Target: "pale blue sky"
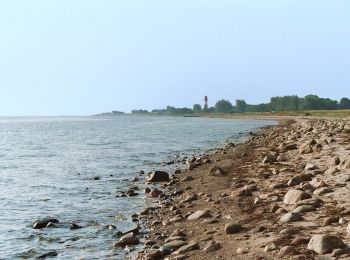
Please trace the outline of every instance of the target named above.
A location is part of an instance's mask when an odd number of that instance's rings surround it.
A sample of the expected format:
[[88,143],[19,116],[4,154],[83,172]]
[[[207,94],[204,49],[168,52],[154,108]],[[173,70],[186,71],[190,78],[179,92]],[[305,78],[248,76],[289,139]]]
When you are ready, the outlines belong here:
[[126,111],[136,108],[148,109],[164,107],[170,105],[180,107],[202,102],[203,95],[208,95],[211,102],[223,98],[231,100],[242,98],[251,103],[267,102],[271,96],[291,94],[305,95],[311,93],[338,99],[344,96],[350,96],[350,0],[263,0],[226,0],[139,0],[40,0],[1,0],[0,5],[0,115],[87,115],[116,109]]

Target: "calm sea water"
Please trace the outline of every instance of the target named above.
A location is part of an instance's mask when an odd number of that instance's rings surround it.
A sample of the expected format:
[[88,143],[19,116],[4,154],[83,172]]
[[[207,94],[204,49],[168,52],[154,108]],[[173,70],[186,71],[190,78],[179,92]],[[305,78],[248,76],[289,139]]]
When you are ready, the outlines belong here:
[[[237,142],[245,137],[243,133],[274,122],[266,121],[163,117],[117,116],[111,117],[13,118],[0,118],[0,259],[32,258],[55,249],[58,253],[57,259],[124,259],[124,251],[113,250],[113,243],[117,240],[113,233],[117,231],[103,228],[107,224],[113,224],[122,231],[134,226],[131,221],[130,215],[139,211],[147,201],[145,197],[120,198],[116,197],[116,191],[125,189],[136,184],[127,181],[138,175],[140,170],[164,169],[171,170],[173,166],[164,166],[162,162],[172,160],[177,156],[197,154],[231,140]],[[32,221],[48,216],[58,218],[64,227],[38,230],[31,229]],[[71,221],[85,227],[79,230],[71,231],[67,227]],[[101,180],[89,180],[95,176],[99,176]],[[137,184],[142,187],[143,181]]]

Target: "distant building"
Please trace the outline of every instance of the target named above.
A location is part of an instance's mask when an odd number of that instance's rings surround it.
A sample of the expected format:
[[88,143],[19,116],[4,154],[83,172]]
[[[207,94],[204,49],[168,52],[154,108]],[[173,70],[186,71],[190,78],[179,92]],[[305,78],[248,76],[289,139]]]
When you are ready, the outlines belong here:
[[208,98],[206,95],[204,98],[204,105],[203,110],[208,110]]

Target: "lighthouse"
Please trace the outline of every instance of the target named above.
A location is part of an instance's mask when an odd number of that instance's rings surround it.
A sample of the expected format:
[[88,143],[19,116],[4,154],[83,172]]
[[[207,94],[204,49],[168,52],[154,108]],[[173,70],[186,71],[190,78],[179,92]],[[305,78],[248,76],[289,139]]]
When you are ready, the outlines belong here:
[[208,110],[208,98],[206,95],[204,98],[204,105],[203,109],[204,111]]

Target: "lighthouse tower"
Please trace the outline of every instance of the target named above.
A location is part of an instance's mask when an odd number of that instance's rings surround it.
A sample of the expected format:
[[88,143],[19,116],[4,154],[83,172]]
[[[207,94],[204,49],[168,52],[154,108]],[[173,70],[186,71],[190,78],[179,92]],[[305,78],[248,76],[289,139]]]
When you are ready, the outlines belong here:
[[203,109],[204,111],[208,110],[208,98],[206,95],[204,98],[204,105]]

